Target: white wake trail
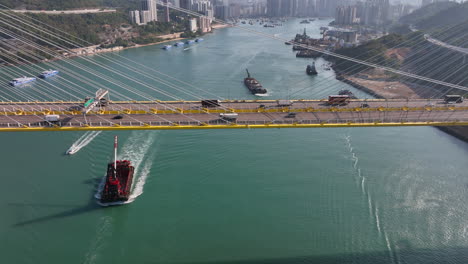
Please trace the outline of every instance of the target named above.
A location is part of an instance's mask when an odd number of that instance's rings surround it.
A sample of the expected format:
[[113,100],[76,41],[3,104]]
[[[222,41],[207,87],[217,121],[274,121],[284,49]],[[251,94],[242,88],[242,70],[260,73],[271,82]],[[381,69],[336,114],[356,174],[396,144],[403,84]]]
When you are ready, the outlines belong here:
[[76,153],[93,141],[102,131],[88,131],[79,138],[76,142],[72,144],[68,150],[65,153],[71,155]]

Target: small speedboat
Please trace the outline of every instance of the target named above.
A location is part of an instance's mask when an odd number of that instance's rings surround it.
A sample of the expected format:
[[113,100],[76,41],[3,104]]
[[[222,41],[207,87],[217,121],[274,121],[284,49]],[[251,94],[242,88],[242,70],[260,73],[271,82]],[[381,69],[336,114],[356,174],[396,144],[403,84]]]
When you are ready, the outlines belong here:
[[168,50],[172,48],[172,46],[170,45],[165,45],[162,49]]
[[29,83],[37,80],[33,77],[20,77],[22,78],[17,78],[10,81],[9,84],[12,86],[17,86]]
[[57,70],[47,70],[49,71],[45,71],[40,74],[39,77],[44,79],[50,77],[57,75],[60,72]]
[[72,155],[78,152],[79,148],[75,147],[76,146],[72,146],[66,151],[66,155]]

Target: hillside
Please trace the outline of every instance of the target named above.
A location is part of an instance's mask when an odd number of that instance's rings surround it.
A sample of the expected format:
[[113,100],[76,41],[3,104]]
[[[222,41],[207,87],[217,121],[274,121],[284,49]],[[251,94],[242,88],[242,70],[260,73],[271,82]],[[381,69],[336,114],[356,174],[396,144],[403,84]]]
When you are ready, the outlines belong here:
[[460,5],[455,2],[437,2],[439,3],[435,3],[425,6],[414,11],[411,14],[404,16],[400,19],[400,22],[404,24],[411,24],[415,25],[420,23],[420,22],[429,18],[437,14],[442,11],[456,7]]
[[[415,32],[405,35],[391,34],[363,45],[356,47],[337,50],[337,53],[373,63],[401,70],[430,78],[464,86],[468,86],[468,80],[465,73],[468,72],[468,61],[458,52],[437,46],[425,40],[422,32]],[[348,75],[357,74],[364,74],[377,75],[372,68],[347,61],[336,59],[334,68],[340,73]],[[446,88],[437,86],[420,81],[410,80],[413,83],[418,83],[425,87],[429,86],[446,91]],[[399,76],[387,73],[385,79],[403,79]],[[455,93],[460,92],[452,90]]]
[[[55,45],[49,44],[52,42],[64,47],[71,49],[76,48],[80,46],[84,47],[98,45],[102,48],[111,48],[117,46],[129,47],[138,44],[148,44],[162,41],[163,35],[172,34],[178,32],[185,32],[180,36],[195,37],[193,32],[186,33],[188,25],[186,15],[175,11],[170,13],[171,19],[171,23],[161,22],[152,22],[143,26],[139,26],[129,23],[128,13],[118,9],[116,13],[77,14],[62,14],[58,15],[36,14],[32,14],[22,15],[22,19],[28,20],[32,25],[37,25],[40,21],[50,26],[46,29],[52,30],[63,36],[63,32],[68,32],[66,38],[71,39],[79,45],[77,46],[67,41],[59,40],[41,32],[42,27],[28,27],[21,23],[21,27],[30,32],[41,35],[42,40],[37,39],[12,27],[4,26],[4,30],[9,30],[42,46],[47,46],[52,49],[58,49]],[[37,62],[38,59],[27,55],[23,52],[15,51],[15,53],[26,61]],[[0,53],[0,63],[5,62],[14,64],[16,63],[7,56]],[[0,38],[10,39],[10,34],[0,34]],[[47,58],[43,52],[35,51],[36,55]],[[20,41],[15,44],[21,46]],[[23,45],[25,49],[29,48]]]
[[106,7],[110,7],[127,9],[131,8],[133,9],[137,9],[139,5],[139,1],[135,0],[2,0],[1,4],[13,9],[45,10],[57,10],[72,9],[87,8]]
[[399,21],[403,24],[407,24],[414,25],[419,30],[421,30],[440,40],[456,46],[464,47],[468,47],[468,2],[461,4],[453,2],[441,2],[424,7],[404,17]]
[[[408,35],[390,34],[379,39],[371,41],[358,47],[346,48],[335,51],[339,54],[365,61],[398,69],[401,65],[403,59],[402,55],[406,55],[408,53],[407,49],[411,48],[415,42],[422,40],[423,37],[421,33],[411,33]],[[351,74],[363,71],[369,69],[369,67],[362,65],[358,65],[352,62],[338,59],[335,62],[335,69],[346,74]],[[398,46],[398,50],[393,48]]]

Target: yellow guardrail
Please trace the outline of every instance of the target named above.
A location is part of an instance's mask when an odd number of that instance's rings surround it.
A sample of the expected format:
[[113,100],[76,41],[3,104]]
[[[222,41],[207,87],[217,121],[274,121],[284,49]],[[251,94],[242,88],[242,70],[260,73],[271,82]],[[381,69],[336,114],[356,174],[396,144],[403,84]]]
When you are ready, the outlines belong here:
[[[89,111],[88,115],[119,115],[123,114],[130,115],[142,115],[165,114],[199,114],[240,113],[268,113],[307,112],[396,112],[435,111],[468,111],[468,107],[453,107],[449,106],[447,107],[383,107],[361,108],[357,107],[353,108],[340,108],[336,107],[324,108],[315,108],[311,107],[305,108],[291,108],[287,107],[275,108],[236,109],[209,109],[205,108],[201,109],[184,109],[178,108],[174,110],[149,108],[148,110],[134,109],[110,110]],[[44,109],[40,111],[33,111],[21,109],[11,111],[0,111],[0,115],[12,116],[27,115],[31,115],[40,116],[53,114],[62,115],[82,115],[82,111],[57,111]]]
[[[82,101],[27,101],[29,102],[21,101],[0,101],[0,105],[45,105],[74,104],[83,104],[84,100]],[[163,101],[159,100],[149,101],[143,101],[132,100],[128,101],[109,101],[109,103],[114,104],[155,104],[153,103],[162,104],[200,104],[202,101],[186,101],[182,100],[178,101]],[[350,102],[437,102],[443,100],[414,99],[406,100],[407,99],[351,99]],[[220,103],[275,103],[283,100],[281,99],[277,100],[220,100]],[[309,102],[325,102],[329,99],[294,99],[292,100],[286,100],[294,103]]]
[[386,123],[382,122],[354,123],[355,122],[339,123],[332,123],[304,124],[297,123],[287,124],[276,124],[270,123],[258,125],[240,125],[236,124],[214,125],[203,123],[197,126],[193,125],[181,125],[159,126],[155,126],[144,123],[140,126],[125,126],[116,124],[112,126],[90,126],[86,125],[73,127],[61,127],[57,126],[49,127],[30,127],[25,125],[20,127],[10,127],[0,128],[0,132],[24,132],[67,131],[81,131],[100,130],[104,131],[111,130],[172,130],[205,129],[251,129],[274,128],[321,128],[344,127],[379,127],[402,126],[468,126],[468,122],[436,122],[430,121],[428,122],[390,122]]

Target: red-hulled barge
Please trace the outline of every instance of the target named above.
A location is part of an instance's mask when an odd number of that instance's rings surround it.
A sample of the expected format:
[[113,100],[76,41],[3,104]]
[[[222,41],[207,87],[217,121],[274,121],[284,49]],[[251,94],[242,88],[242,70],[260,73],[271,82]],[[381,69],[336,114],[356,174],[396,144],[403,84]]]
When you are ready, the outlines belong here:
[[115,203],[128,201],[131,191],[132,184],[133,180],[134,168],[129,160],[117,160],[117,147],[118,141],[117,136],[115,136],[114,151],[114,161],[109,163],[107,169],[107,173],[104,186],[101,193],[100,202],[105,205]]

